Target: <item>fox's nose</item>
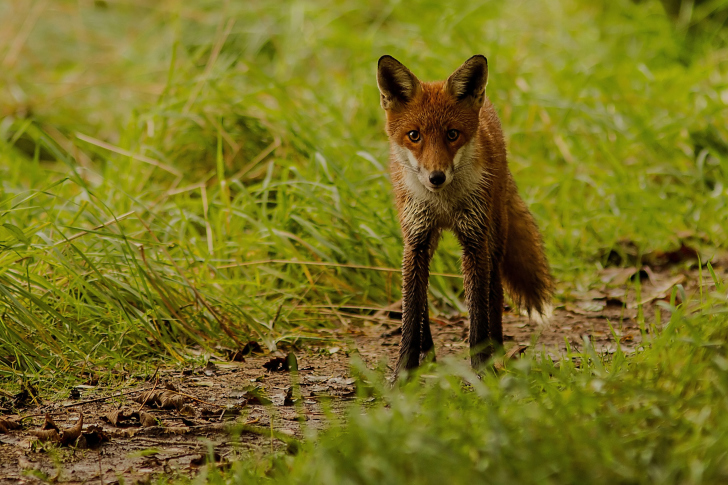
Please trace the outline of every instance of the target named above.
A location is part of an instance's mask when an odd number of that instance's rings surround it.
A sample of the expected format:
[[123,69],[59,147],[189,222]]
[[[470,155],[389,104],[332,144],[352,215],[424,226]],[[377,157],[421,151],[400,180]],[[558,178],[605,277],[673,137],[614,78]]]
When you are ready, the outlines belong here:
[[429,180],[431,184],[435,186],[439,186],[443,184],[446,180],[446,176],[444,172],[442,171],[436,170],[438,171],[433,171],[429,176]]

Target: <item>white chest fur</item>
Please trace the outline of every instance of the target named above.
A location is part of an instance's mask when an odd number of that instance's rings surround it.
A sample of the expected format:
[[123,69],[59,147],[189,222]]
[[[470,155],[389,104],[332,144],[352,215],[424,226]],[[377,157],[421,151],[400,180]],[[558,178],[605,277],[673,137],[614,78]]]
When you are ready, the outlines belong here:
[[419,227],[423,225],[433,225],[439,228],[451,228],[456,218],[465,210],[472,210],[475,205],[483,205],[482,191],[487,188],[487,175],[477,162],[477,156],[474,141],[471,141],[456,152],[451,169],[452,173],[452,181],[445,187],[437,191],[432,191],[423,185],[420,179],[422,172],[416,159],[410,151],[402,147],[396,147],[393,151],[397,163],[401,164],[403,171],[403,188],[409,196],[403,216],[410,227]]

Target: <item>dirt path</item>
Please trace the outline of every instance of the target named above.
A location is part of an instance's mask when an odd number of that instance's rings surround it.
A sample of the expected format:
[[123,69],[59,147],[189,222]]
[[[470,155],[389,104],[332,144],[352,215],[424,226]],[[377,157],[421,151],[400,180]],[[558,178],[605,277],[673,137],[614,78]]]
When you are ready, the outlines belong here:
[[[399,340],[396,313],[386,313],[378,320],[368,315],[365,320],[341,308],[338,319],[346,325],[325,333],[324,345],[292,351],[297,361],[299,386],[292,386],[292,373],[285,370],[288,354],[246,355],[243,362],[216,360],[203,369],[161,369],[146,379],[129,376],[122,389],[128,394],[109,399],[91,400],[117,393],[91,385],[81,388],[77,398],[34,405],[31,398],[24,405],[15,403],[20,414],[1,416],[9,423],[22,422],[22,429],[0,433],[0,482],[5,483],[78,483],[94,481],[100,483],[144,483],[158,473],[194,475],[213,449],[217,463],[222,466],[249,449],[281,449],[305,434],[305,428],[321,429],[327,420],[321,402],[337,411],[355,398],[354,380],[349,375],[350,358],[356,352],[369,367],[395,362]],[[598,353],[611,354],[619,345],[628,354],[640,347],[643,334],[639,326],[637,304],[642,301],[644,321],[654,325],[656,302],[668,298],[674,284],[683,284],[687,292],[697,292],[697,272],[645,272],[639,300],[630,279],[637,276],[636,270],[619,269],[603,273],[604,288],[571,294],[567,303],[557,308],[549,325],[544,327],[510,311],[503,316],[507,350],[517,345],[530,346],[556,359],[565,353],[567,341],[572,350],[581,349],[587,336]],[[433,317],[432,324],[438,358],[467,359],[467,320],[457,315],[451,318]],[[42,442],[33,434],[43,426],[47,412],[61,432],[76,425],[80,411],[84,414],[82,441],[71,447]],[[664,324],[668,316],[663,310],[661,319]],[[150,395],[135,391],[151,390]]]

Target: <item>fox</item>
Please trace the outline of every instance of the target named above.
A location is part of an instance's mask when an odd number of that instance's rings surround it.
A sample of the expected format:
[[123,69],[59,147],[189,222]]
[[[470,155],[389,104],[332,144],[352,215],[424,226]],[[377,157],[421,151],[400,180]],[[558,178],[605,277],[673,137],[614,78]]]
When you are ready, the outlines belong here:
[[488,62],[484,55],[476,55],[467,60],[444,81],[422,82],[404,65],[390,55],[379,58],[376,76],[381,105],[386,115],[385,130],[389,140],[390,176],[403,239],[402,276],[402,334],[395,376],[411,371],[428,359],[436,359],[428,312],[429,266],[443,230],[451,230],[461,245],[463,285],[470,321],[469,342],[471,367],[481,371],[503,344],[502,318],[505,287],[514,305],[534,317],[547,319],[550,313],[554,285],[541,234],[534,218],[518,192],[516,184],[508,167],[506,146],[501,124],[494,107],[485,92],[488,79]]

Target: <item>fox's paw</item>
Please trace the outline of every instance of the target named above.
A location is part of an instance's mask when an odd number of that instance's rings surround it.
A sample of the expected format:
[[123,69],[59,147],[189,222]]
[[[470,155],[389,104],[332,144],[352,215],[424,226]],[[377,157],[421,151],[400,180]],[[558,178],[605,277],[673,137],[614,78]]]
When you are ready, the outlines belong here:
[[422,365],[426,363],[432,362],[432,363],[436,362],[436,357],[435,353],[434,348],[433,348],[428,351],[424,352],[421,352],[419,358],[419,364]]

